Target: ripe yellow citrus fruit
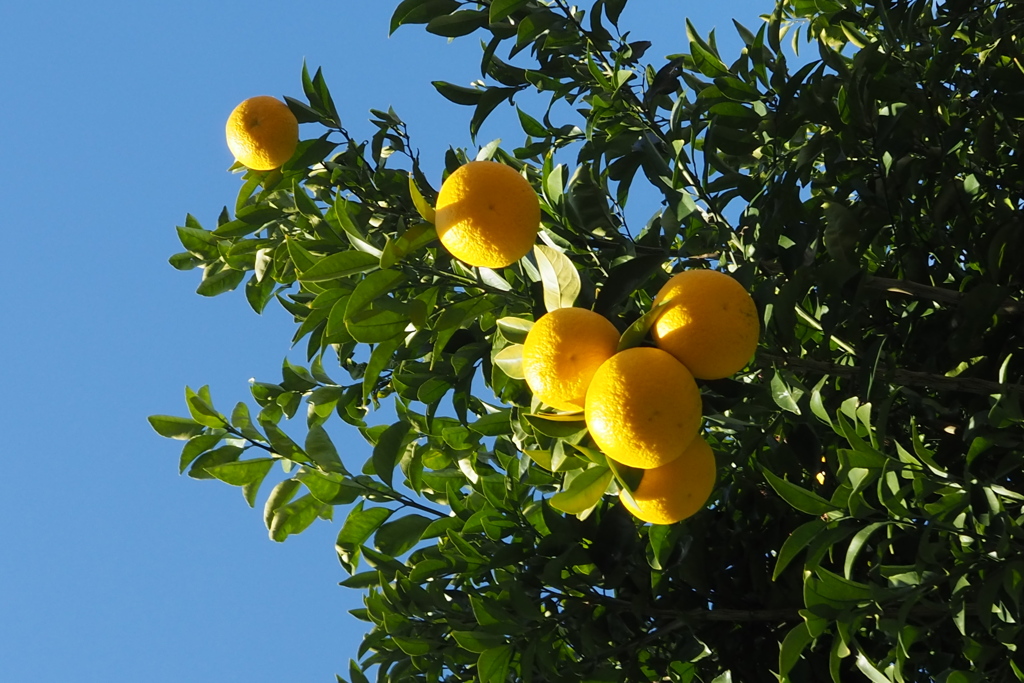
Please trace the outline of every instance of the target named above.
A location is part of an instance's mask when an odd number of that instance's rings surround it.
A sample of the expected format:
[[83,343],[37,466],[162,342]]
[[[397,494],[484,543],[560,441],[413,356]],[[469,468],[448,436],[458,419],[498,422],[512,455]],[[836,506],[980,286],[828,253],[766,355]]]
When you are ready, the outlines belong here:
[[577,412],[583,409],[587,390],[594,374],[602,364],[616,353],[620,334],[615,326],[601,314],[582,308],[560,308],[543,315],[531,328],[525,341],[522,354],[523,372],[528,385],[536,397],[548,405],[560,410]]
[[715,458],[711,448],[703,438],[698,436],[678,458],[660,467],[644,471],[640,484],[632,494],[635,506],[620,492],[622,503],[634,516],[648,523],[666,525],[675,523],[691,516],[703,508],[714,489],[717,468]]
[[227,143],[236,160],[252,170],[265,171],[278,168],[292,156],[298,144],[298,121],[286,104],[271,96],[257,96],[244,101],[233,110],[226,124]]
[[636,347],[619,352],[599,367],[592,379],[585,400],[585,420],[591,436],[606,455],[625,465],[646,469],[659,467],[679,457],[697,434],[701,419],[701,396],[693,377],[687,369],[667,352],[652,347]]
[[444,182],[438,196],[435,226],[442,245],[455,257],[472,266],[495,268],[504,267],[516,262],[528,253],[534,244],[540,223],[539,200],[535,191],[526,179],[511,167],[492,161],[472,161],[458,168]]
[[759,335],[758,313],[752,298],[738,281],[726,274],[711,270],[688,270],[674,276],[664,285],[655,298],[654,304],[668,301],[652,327],[652,335],[658,347],[670,353],[688,368],[695,378],[702,379],[720,379],[738,372],[750,361],[756,351]]

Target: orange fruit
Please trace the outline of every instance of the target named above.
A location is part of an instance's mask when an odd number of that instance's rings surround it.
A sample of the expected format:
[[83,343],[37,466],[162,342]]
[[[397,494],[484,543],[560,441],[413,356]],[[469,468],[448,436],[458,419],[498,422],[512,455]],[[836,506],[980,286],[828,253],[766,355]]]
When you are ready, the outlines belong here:
[[527,384],[537,398],[548,405],[560,410],[577,412],[583,409],[587,390],[594,374],[601,365],[616,353],[620,335],[615,326],[602,315],[583,308],[560,308],[543,315],[531,328],[525,340],[522,355],[523,371]]
[[265,171],[278,168],[292,156],[298,144],[298,121],[286,104],[271,96],[257,96],[244,101],[233,110],[226,124],[227,143],[236,160],[252,170]]
[[679,457],[662,466],[644,471],[639,485],[632,493],[635,506],[620,492],[620,501],[636,517],[648,523],[666,525],[675,523],[691,516],[703,508],[712,493],[716,479],[717,467],[712,449],[702,437],[697,436]]
[[435,226],[442,245],[455,257],[472,266],[498,268],[511,265],[527,254],[534,244],[540,225],[540,206],[536,192],[526,179],[511,167],[492,161],[472,161],[456,169],[443,183],[437,199]]
[[587,391],[585,405],[585,420],[591,436],[601,450],[609,457],[625,465],[646,469],[659,467],[679,457],[698,433],[701,420],[701,396],[693,377],[687,369],[667,352],[652,347],[637,347],[618,352],[598,368]]
[[738,281],[726,274],[711,270],[688,270],[673,276],[662,288],[654,299],[654,304],[668,301],[652,327],[652,335],[657,346],[670,353],[688,368],[695,378],[702,379],[720,379],[733,374],[745,367],[756,351],[760,329],[757,309],[751,297]]

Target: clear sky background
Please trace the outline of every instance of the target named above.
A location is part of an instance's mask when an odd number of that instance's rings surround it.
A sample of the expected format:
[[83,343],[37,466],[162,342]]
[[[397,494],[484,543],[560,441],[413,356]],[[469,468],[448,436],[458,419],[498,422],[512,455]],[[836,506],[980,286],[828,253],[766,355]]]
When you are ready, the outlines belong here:
[[[181,249],[174,229],[189,211],[211,228],[223,204],[232,205],[240,183],[224,141],[224,121],[238,101],[260,94],[301,98],[301,66],[322,67],[349,132],[361,140],[372,135],[367,109],[393,106],[406,123],[436,186],[447,146],[469,147],[469,110],[446,102],[429,83],[442,79],[464,85],[479,77],[479,39],[446,40],[409,25],[388,38],[388,20],[397,0],[301,2],[181,0],[177,2],[10,0],[0,3],[0,231],[7,294],[0,301],[0,511],[0,679],[3,683],[241,681],[248,683],[327,682],[346,672],[366,626],[347,613],[361,604],[361,593],[337,586],[345,577],[332,548],[340,523],[321,522],[281,545],[269,540],[260,513],[269,485],[252,511],[232,486],[177,476],[178,443],[158,437],[147,424],[147,414],[185,414],[183,387],[210,384],[215,404],[223,410],[248,397],[248,378],[278,382],[293,330],[290,317],[272,303],[262,317],[250,311],[240,291],[209,300],[194,293],[199,273],[173,271],[165,259]],[[654,40],[645,62],[687,50],[684,17],[689,16],[702,35],[715,26],[727,64],[740,49],[730,18],[756,29],[771,0],[716,2],[632,0],[621,22],[634,39]],[[370,452],[355,429],[334,420],[332,436],[347,462],[358,467]],[[481,144],[500,136],[510,148],[523,141],[514,119],[495,115],[478,137]],[[322,131],[304,124],[302,137],[317,137]]]

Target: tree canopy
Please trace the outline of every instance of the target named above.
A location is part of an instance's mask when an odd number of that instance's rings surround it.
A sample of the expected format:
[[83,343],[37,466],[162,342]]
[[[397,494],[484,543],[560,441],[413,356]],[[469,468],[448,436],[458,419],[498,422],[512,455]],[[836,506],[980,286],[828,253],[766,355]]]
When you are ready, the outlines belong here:
[[[238,486],[251,506],[268,481],[263,514],[272,539],[281,541],[324,518],[341,522],[336,548],[349,585],[364,592],[365,640],[341,681],[417,681],[1024,681],[1024,610],[1024,418],[1021,411],[1024,170],[1018,150],[1024,118],[1024,4],[973,0],[780,0],[755,28],[734,23],[744,49],[729,56],[689,25],[676,54],[657,58],[618,21],[627,0],[601,0],[574,7],[560,0],[403,0],[392,15],[392,33],[418,24],[441,36],[482,40],[480,80],[470,87],[435,81],[436,90],[455,105],[472,107],[471,135],[497,107],[515,108],[523,144],[447,150],[445,175],[472,159],[493,159],[522,172],[540,195],[543,227],[530,256],[504,269],[472,268],[449,256],[435,239],[432,208],[441,178],[427,176],[399,112],[370,110],[377,131],[368,142],[350,138],[321,71],[302,73],[302,98],[286,98],[300,122],[322,126],[279,170],[242,172],[238,198],[208,229],[191,215],[177,231],[185,250],[169,259],[176,269],[203,269],[198,294],[212,297],[240,287],[254,311],[280,304],[295,318],[293,343],[306,350],[306,364],[284,361],[281,380],[254,382],[255,416],[244,403],[222,413],[206,388],[185,390],[189,417],[152,416],[160,435],[184,440],[180,471]],[[541,411],[522,379],[520,348],[531,320],[569,304],[600,312],[623,333],[620,348],[649,344],[651,299],[671,274],[693,267],[726,270],[754,296],[763,328],[758,352],[746,369],[729,379],[702,381],[703,435],[717,453],[718,482],[706,509],[671,527],[638,523],[615,497],[631,476],[593,447],[582,418]],[[367,463],[353,462],[333,445],[340,430],[358,430],[374,448]]]

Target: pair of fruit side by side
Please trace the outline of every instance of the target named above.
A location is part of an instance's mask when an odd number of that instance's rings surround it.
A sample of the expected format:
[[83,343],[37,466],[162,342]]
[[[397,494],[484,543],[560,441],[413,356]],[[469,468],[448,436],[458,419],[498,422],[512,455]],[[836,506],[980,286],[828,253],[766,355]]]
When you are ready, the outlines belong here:
[[599,313],[579,308],[559,308],[541,317],[529,331],[523,350],[523,373],[529,387],[540,401],[561,411],[583,412],[589,433],[603,453],[620,464],[644,470],[639,484],[630,496],[621,495],[624,505],[639,519],[656,524],[670,524],[693,515],[703,507],[714,488],[716,469],[713,451],[700,434],[701,398],[695,379],[719,379],[740,371],[754,354],[760,333],[756,307],[746,290],[730,276],[713,270],[691,270],[675,275],[660,290],[653,303],[666,302],[650,331],[657,347],[636,347],[617,352],[619,331]]
[[[472,161],[456,169],[443,182],[435,210],[435,223],[440,242],[455,257],[474,267],[500,268],[511,265],[526,255],[534,245],[540,224],[540,209],[538,196],[527,180],[513,168],[494,161]],[[271,96],[256,96],[243,101],[231,112],[226,125],[227,144],[236,161],[254,171],[269,171],[279,167],[291,158],[298,145],[298,121],[286,104]]]

